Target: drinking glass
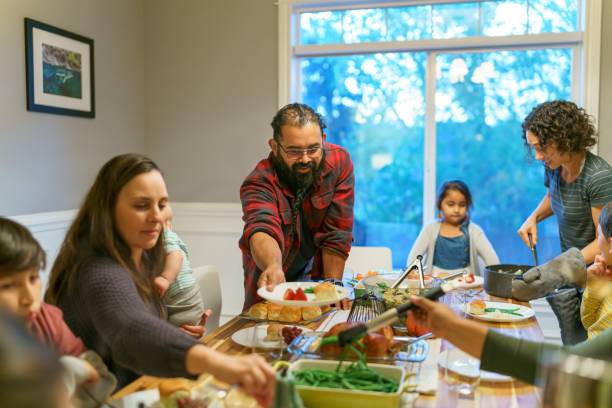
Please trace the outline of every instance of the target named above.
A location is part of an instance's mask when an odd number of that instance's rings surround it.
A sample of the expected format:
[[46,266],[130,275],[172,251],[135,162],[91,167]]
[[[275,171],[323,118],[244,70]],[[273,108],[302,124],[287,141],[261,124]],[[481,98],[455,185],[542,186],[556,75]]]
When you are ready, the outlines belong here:
[[270,362],[282,358],[283,351],[285,347],[285,344],[281,336],[280,340],[276,341],[270,341],[266,339],[267,333],[267,329],[270,323],[268,322],[261,322],[252,327],[250,344],[252,353],[260,355]]
[[474,398],[476,390],[480,382],[480,360],[473,357],[457,348],[453,348],[446,351],[445,372],[445,380],[450,389],[458,393],[460,398],[465,399],[469,399]]

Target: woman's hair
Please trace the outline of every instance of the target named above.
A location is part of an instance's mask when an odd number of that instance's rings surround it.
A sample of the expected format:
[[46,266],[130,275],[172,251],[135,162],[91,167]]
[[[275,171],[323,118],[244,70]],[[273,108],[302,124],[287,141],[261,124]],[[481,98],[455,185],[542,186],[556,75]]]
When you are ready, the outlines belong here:
[[47,297],[49,302],[57,303],[60,298],[69,294],[76,283],[80,269],[95,256],[109,257],[129,271],[141,297],[147,302],[158,301],[158,297],[153,285],[153,280],[159,273],[163,267],[165,252],[162,238],[158,239],[154,247],[143,252],[143,271],[139,272],[131,257],[131,249],[119,234],[115,221],[114,213],[118,197],[123,187],[138,175],[154,171],[161,172],[157,165],[148,157],[137,154],[125,154],[114,157],[101,168],[64,240],[51,272]]
[[44,251],[38,242],[32,235],[29,230],[20,224],[14,221],[4,217],[0,217],[0,276],[6,276],[33,268],[44,269],[46,261]]
[[459,180],[452,180],[444,182],[440,188],[437,199],[436,204],[437,209],[441,212],[441,204],[444,199],[448,193],[452,190],[456,191],[462,194],[465,198],[467,205],[469,210],[472,206],[472,199],[470,191],[467,185],[463,181]]
[[526,132],[529,131],[537,137],[541,147],[553,146],[562,153],[584,153],[592,146],[596,144],[596,133],[592,118],[586,113],[584,109],[580,108],[573,102],[560,100],[555,100],[540,104],[531,111],[522,123],[523,132],[522,136],[527,146]]
[[600,227],[601,225],[601,230],[605,238],[609,240],[612,235],[612,202],[603,206],[598,220]]

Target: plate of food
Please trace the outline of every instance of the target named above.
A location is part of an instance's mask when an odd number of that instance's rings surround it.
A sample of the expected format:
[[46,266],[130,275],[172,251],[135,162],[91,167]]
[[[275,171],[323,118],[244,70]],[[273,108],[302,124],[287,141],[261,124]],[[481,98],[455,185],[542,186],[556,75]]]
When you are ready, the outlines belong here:
[[482,276],[476,276],[471,273],[465,277],[465,275],[455,279],[455,283],[454,288],[457,289],[467,289],[478,288],[483,286],[484,280]]
[[266,287],[262,287],[258,289],[257,294],[270,302],[281,305],[292,306],[322,306],[335,303],[349,296],[349,292],[347,288],[341,287],[330,282],[285,282],[275,286],[272,291],[268,291]]
[[516,304],[501,302],[495,302],[479,300],[475,300],[463,305],[464,311],[470,316],[479,320],[495,322],[512,322],[525,320],[534,316],[535,312],[531,308]]
[[279,324],[280,323],[271,323],[269,324],[261,324],[239,330],[232,335],[232,340],[236,343],[245,347],[250,347],[266,349],[275,349],[286,348],[294,338],[305,332],[313,331],[305,327]]
[[266,321],[286,323],[295,323],[308,324],[320,320],[322,316],[326,315],[335,309],[328,306],[285,306],[265,301],[254,304],[250,307],[247,312],[240,315],[242,317],[251,320],[262,322]]
[[[450,365],[449,370],[459,375],[469,377],[471,376],[471,372],[463,370],[468,370],[468,366],[464,364],[455,364],[455,362],[447,358],[448,350],[443,350],[440,354],[438,358],[438,362],[439,366],[443,369],[447,369],[447,365]],[[480,380],[487,382],[509,382],[514,380],[512,377],[488,371],[480,370]],[[478,359],[474,358],[472,359],[478,362]]]

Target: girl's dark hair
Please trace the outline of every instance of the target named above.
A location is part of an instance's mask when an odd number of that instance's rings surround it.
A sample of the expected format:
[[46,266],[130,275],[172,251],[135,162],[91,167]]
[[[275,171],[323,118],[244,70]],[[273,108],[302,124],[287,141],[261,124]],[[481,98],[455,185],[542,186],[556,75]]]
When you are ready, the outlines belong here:
[[322,134],[326,126],[325,121],[321,115],[307,105],[298,103],[292,103],[285,106],[278,111],[271,122],[271,126],[273,129],[273,138],[278,142],[280,142],[282,137],[281,130],[282,126],[288,125],[300,128],[311,122],[318,125]]
[[584,153],[592,146],[596,144],[596,131],[591,117],[586,113],[584,109],[580,108],[573,102],[561,100],[555,100],[540,104],[531,111],[522,123],[523,132],[522,136],[528,149],[526,134],[528,130],[536,136],[541,147],[553,146],[562,153]]
[[439,211],[441,211],[441,204],[448,192],[452,190],[457,191],[464,195],[469,210],[472,206],[472,197],[469,189],[467,185],[463,181],[459,180],[452,180],[444,182],[440,188],[437,199],[436,206]]
[[609,240],[612,235],[612,202],[603,206],[598,221],[601,228],[603,234],[605,238]]
[[154,289],[153,280],[162,270],[165,254],[162,238],[158,239],[154,247],[143,252],[143,271],[139,272],[131,257],[131,250],[119,234],[115,223],[114,212],[119,194],[124,186],[138,175],[154,171],[161,172],[158,166],[148,157],[137,154],[124,154],[113,158],[104,165],[99,172],[67,234],[52,268],[47,295],[47,300],[52,303],[57,303],[62,296],[68,296],[76,283],[79,271],[88,261],[97,256],[104,256],[110,258],[125,268],[130,274],[143,300],[147,302],[159,301],[157,293]]
[[33,268],[44,269],[46,262],[45,252],[40,245],[27,228],[14,221],[4,217],[0,217],[0,276],[7,276]]

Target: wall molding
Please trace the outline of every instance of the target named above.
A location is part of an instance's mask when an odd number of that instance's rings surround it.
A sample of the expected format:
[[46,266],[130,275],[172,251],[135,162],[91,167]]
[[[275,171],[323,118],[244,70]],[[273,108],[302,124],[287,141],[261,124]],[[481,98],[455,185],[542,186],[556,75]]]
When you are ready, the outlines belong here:
[[38,232],[53,231],[63,229],[67,229],[77,214],[77,209],[69,210],[21,215],[8,217],[26,226],[33,234]]

